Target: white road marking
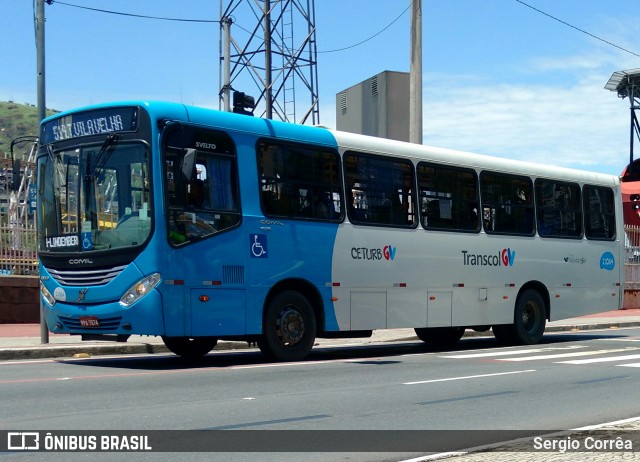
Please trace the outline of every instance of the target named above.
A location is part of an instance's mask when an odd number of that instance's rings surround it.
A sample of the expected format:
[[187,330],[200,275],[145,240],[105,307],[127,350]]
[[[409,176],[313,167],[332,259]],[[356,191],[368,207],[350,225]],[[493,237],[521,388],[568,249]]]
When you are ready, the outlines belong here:
[[570,350],[585,348],[584,346],[568,346],[566,347],[555,347],[543,348],[527,349],[502,351],[494,351],[479,353],[453,354],[455,355],[438,356],[442,358],[465,359],[469,359],[491,357],[508,356],[533,353],[539,353],[547,351]]
[[480,378],[493,377],[498,376],[518,374],[531,372],[535,372],[535,370],[529,370],[515,371],[498,373],[477,375],[469,376],[455,377],[429,380],[409,382],[401,383],[404,385],[409,385],[422,384],[442,382],[462,380]]
[[640,354],[636,354],[632,355],[624,355],[608,357],[600,358],[595,358],[578,360],[562,361],[556,363],[558,364],[571,364],[575,365],[586,364],[598,363],[609,362],[622,361],[636,359],[640,359]]
[[500,359],[500,361],[517,362],[540,360],[553,359],[571,357],[587,356],[600,355],[604,354],[621,352],[626,351],[638,350],[639,348],[625,348],[621,349],[598,350],[557,354],[545,355],[541,355],[518,358],[508,358]]

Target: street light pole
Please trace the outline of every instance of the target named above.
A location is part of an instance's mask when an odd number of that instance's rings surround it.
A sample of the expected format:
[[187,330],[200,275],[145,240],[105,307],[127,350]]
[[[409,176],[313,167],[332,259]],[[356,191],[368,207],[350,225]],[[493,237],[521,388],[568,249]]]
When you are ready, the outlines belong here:
[[640,67],[635,69],[616,71],[612,75],[604,88],[611,91],[615,91],[620,98],[629,98],[630,106],[630,155],[629,166],[634,162],[634,143],[635,141],[634,134],[640,142],[640,123],[635,111],[640,111]]
[[37,69],[37,102],[38,116],[40,121],[46,117],[45,88],[45,21],[44,6],[45,0],[37,0],[36,9],[36,29]]
[[412,143],[422,144],[422,0],[413,0],[411,7],[411,33],[410,72],[410,101],[409,105],[410,109],[409,138]]
[[230,43],[231,39],[230,32],[230,28],[233,21],[231,17],[225,16],[221,20],[223,31],[223,47],[224,51],[223,64],[223,84],[222,91],[223,95],[224,111],[227,112],[231,112],[231,91],[230,76],[231,72],[230,59]]
[[[36,14],[35,21],[37,61],[37,105],[39,122],[46,117],[45,78],[45,19],[44,6],[45,0],[37,0],[36,5]],[[49,342],[49,332],[47,326],[41,297],[39,297],[40,303],[40,331],[41,343],[45,344]]]

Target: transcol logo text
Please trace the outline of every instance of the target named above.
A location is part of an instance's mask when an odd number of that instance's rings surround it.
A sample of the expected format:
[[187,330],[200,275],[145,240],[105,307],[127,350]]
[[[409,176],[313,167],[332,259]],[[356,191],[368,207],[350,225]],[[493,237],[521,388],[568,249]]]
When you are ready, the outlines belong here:
[[513,266],[515,261],[516,251],[509,248],[506,248],[494,254],[481,254],[471,253],[465,249],[461,251],[463,258],[463,265],[468,266]]

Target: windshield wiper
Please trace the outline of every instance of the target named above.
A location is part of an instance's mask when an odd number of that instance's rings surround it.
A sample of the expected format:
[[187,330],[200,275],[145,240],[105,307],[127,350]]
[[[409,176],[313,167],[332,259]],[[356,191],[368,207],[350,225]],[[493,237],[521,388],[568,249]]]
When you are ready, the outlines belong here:
[[112,147],[118,142],[118,134],[113,133],[108,135],[97,154],[95,163],[92,167],[86,179],[89,180],[95,173],[98,169],[102,169],[108,160],[110,156],[113,151]]
[[55,159],[55,155],[51,143],[49,143],[45,145],[44,144],[49,160],[53,163]]

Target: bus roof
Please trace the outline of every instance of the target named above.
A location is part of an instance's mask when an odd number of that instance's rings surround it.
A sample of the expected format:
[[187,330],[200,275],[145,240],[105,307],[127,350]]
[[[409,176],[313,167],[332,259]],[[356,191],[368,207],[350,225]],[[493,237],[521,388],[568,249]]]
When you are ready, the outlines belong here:
[[416,161],[431,161],[456,166],[475,168],[480,170],[487,169],[494,171],[579,182],[589,182],[611,186],[619,184],[619,177],[612,175],[518,160],[424,145],[418,145],[411,143],[332,130],[341,149],[346,150],[360,150],[392,156],[397,156],[414,159]]
[[612,175],[486,155],[411,143],[333,130],[323,127],[315,127],[224,112],[212,109],[168,102],[135,100],[92,105],[62,112],[44,119],[42,123],[77,112],[103,109],[116,106],[141,106],[154,118],[183,120],[197,124],[214,126],[220,129],[248,133],[259,136],[272,137],[293,141],[338,147],[341,151],[354,150],[410,158],[416,161],[432,161],[452,165],[517,174],[579,182],[588,182],[611,186],[619,184],[619,177]]

